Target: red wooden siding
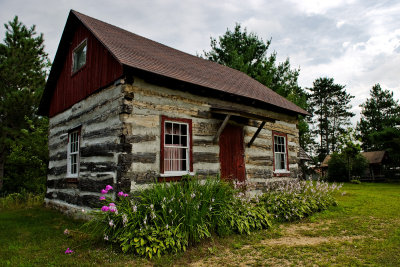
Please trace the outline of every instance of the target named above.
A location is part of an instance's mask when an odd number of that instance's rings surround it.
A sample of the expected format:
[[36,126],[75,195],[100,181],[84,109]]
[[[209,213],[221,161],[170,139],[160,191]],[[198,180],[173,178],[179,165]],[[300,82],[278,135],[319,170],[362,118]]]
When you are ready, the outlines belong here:
[[[73,38],[56,86],[52,98],[49,112],[49,116],[51,117],[65,110],[91,94],[98,89],[111,83],[123,75],[123,67],[83,25],[79,25],[76,30]],[[76,73],[72,73],[72,54],[74,49],[85,39],[87,39],[87,49],[86,64],[80,69]]]
[[222,132],[219,139],[220,152],[221,176],[224,179],[232,179],[241,181],[245,181],[245,174],[244,151],[243,132],[243,128],[241,127],[228,124]]

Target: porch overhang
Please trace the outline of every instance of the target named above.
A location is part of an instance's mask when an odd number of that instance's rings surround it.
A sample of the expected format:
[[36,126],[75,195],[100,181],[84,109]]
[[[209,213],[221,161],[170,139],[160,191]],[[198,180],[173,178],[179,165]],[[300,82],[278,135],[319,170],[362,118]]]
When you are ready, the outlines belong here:
[[225,115],[225,118],[223,122],[217,132],[214,138],[214,143],[217,143],[220,135],[226,126],[231,116],[234,116],[239,117],[261,121],[261,123],[251,139],[246,146],[250,148],[260,132],[263,128],[267,122],[275,123],[276,120],[272,118],[253,113],[230,106],[212,105],[210,109],[212,113]]

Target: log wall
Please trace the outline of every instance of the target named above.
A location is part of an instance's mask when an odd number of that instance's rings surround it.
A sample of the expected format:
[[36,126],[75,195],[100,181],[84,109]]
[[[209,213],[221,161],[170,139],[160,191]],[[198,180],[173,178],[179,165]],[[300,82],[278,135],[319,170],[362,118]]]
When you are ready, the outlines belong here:
[[[297,121],[295,117],[211,98],[202,97],[180,90],[175,90],[154,85],[135,77],[133,84],[122,84],[104,89],[77,103],[65,111],[50,118],[49,143],[50,158],[47,184],[46,203],[68,210],[78,210],[84,207],[100,207],[100,190],[108,184],[114,185],[115,190],[133,191],[147,186],[157,181],[160,176],[160,150],[161,116],[192,119],[193,171],[200,176],[215,175],[220,173],[219,149],[218,142],[214,144],[213,139],[224,118],[211,113],[210,108],[214,105],[229,105],[248,112],[275,119],[274,123],[267,122],[250,148],[245,147],[246,179],[250,188],[255,192],[262,190],[266,183],[272,179],[279,179],[273,172],[272,131],[285,132],[288,138],[290,177],[297,177],[298,130],[296,126]],[[68,131],[81,126],[80,147],[80,162],[79,177],[75,179],[67,178],[67,155]],[[243,125],[245,146],[250,141],[261,122],[259,121],[233,117],[231,123]]]
[[[101,189],[107,184],[116,185],[116,191],[121,185],[118,179],[118,161],[122,154],[127,154],[131,152],[131,145],[121,141],[123,126],[119,115],[124,112],[123,107],[124,96],[121,85],[110,87],[92,95],[86,99],[79,102],[60,114],[50,118],[49,125],[49,165],[47,182],[46,203],[71,211],[83,207],[100,207],[99,197]],[[80,146],[80,166],[78,178],[67,178],[67,154],[68,132],[77,127],[81,127]]]
[[[129,100],[125,99],[125,105],[131,106],[131,113],[121,115],[121,120],[124,125],[124,133],[126,133],[126,142],[132,145],[132,154],[125,162],[126,166],[122,167],[127,171],[121,175],[126,182],[131,184],[131,191],[140,188],[157,180],[160,173],[160,146],[161,116],[191,119],[193,130],[193,166],[194,172],[202,176],[219,174],[220,170],[218,143],[214,144],[213,139],[222,121],[222,117],[216,118],[210,111],[211,105],[227,105],[235,107],[239,110],[245,110],[252,113],[275,119],[275,123],[267,122],[250,148],[245,147],[246,177],[251,189],[261,191],[267,181],[276,178],[273,172],[272,131],[276,131],[286,133],[288,138],[289,161],[290,177],[297,177],[298,168],[297,157],[299,143],[296,117],[246,106],[221,100],[202,97],[178,90],[174,90],[150,84],[136,77],[133,84],[124,86],[124,93],[130,96]],[[242,119],[230,123],[242,124],[244,131],[244,143],[247,144],[258,128],[260,121]]]

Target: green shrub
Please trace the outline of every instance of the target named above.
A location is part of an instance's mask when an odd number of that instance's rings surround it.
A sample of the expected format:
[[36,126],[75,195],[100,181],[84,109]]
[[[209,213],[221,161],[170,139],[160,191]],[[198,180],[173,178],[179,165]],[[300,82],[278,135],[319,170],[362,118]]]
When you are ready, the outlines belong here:
[[327,209],[329,206],[336,205],[336,200],[332,194],[341,187],[334,184],[330,184],[318,181],[314,183],[310,181],[290,180],[286,180],[268,184],[267,192],[259,198],[260,203],[264,206],[266,211],[271,214],[279,221],[291,221],[300,219],[310,215],[313,213]]
[[22,191],[21,193],[12,193],[7,195],[7,196],[0,198],[0,209],[9,209],[13,208],[30,207],[43,204],[44,199],[44,195],[39,195],[31,193],[27,193],[26,191]]
[[133,197],[127,197],[121,192],[115,204],[107,200],[101,211],[95,213],[95,218],[90,224],[110,242],[114,242],[120,246],[122,251],[149,257],[158,256],[167,253],[175,253],[179,251],[185,251],[187,247],[209,237],[214,233],[220,235],[225,235],[233,233],[248,233],[252,230],[266,228],[270,225],[269,214],[261,207],[245,198],[243,193],[235,189],[230,185],[216,178],[211,178],[204,180],[193,178],[180,183],[160,183],[139,192]]
[[335,181],[339,182],[348,181],[348,173],[347,164],[346,160],[344,156],[337,153],[333,153],[328,163],[328,180],[331,181]]

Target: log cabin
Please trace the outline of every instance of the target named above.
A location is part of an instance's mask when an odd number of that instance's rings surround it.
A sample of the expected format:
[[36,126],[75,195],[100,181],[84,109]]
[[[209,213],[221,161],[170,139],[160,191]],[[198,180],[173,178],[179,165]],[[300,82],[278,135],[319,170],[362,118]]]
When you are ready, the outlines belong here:
[[49,162],[45,203],[67,211],[98,207],[100,190],[110,183],[118,191],[131,192],[160,181],[179,181],[183,175],[196,175],[200,177],[220,175],[223,179],[245,181],[252,192],[261,192],[268,181],[279,179],[297,178],[298,174],[299,133],[298,126],[298,115],[308,115],[307,112],[240,71],[185,53],[75,11],[71,10],[67,20],[39,107],[39,114],[49,117]]

